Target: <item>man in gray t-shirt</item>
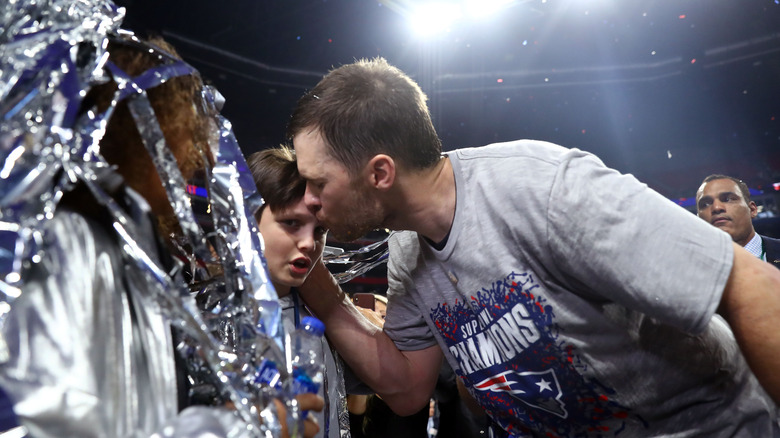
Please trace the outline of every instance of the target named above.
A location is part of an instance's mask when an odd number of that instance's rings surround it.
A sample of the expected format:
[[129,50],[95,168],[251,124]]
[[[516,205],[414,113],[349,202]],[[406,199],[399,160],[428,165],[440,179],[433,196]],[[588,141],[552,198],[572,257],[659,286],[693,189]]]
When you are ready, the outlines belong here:
[[[574,436],[586,429],[599,430],[606,437],[620,432],[632,436],[670,436],[681,432],[702,436],[732,436],[739,433],[772,437],[775,407],[750,372],[726,324],[712,316],[729,273],[732,254],[731,240],[630,177],[608,170],[592,155],[540,142],[520,141],[449,152],[457,189],[455,214],[446,244],[439,249],[409,230],[393,235],[389,267],[390,305],[385,331],[401,350],[416,350],[439,344],[446,358],[488,414],[508,431]],[[733,412],[751,412],[743,419],[735,422]],[[503,225],[521,219],[522,226],[510,228]],[[708,422],[691,422],[689,418],[707,418]],[[638,254],[657,254],[645,260]]]
[[399,414],[412,413],[426,403],[434,386],[440,359],[445,356],[476,401],[493,419],[497,436],[779,436],[775,400],[780,400],[780,330],[776,315],[780,313],[780,272],[755,259],[725,236],[630,177],[608,168],[590,154],[537,141],[521,141],[460,150],[443,155],[419,87],[400,71],[380,59],[358,62],[335,69],[300,100],[289,125],[301,175],[308,180],[305,201],[338,240],[353,239],[378,226],[399,230],[390,241],[388,316],[382,331],[363,320],[321,265],[301,289],[302,296],[326,325],[329,338],[352,368]]

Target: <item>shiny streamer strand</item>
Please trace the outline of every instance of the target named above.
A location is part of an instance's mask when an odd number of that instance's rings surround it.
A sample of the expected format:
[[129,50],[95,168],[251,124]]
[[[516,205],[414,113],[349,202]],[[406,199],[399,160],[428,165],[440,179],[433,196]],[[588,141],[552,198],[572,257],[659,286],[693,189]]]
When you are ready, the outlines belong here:
[[[78,182],[86,184],[97,199],[104,203],[115,219],[114,228],[123,241],[126,255],[147,273],[150,295],[141,298],[154,301],[162,307],[173,323],[195,340],[205,358],[248,427],[266,435],[277,433],[276,417],[264,398],[263,389],[254,385],[251,363],[242,355],[229,350],[212,336],[190,297],[186,285],[178,283],[151,260],[134,239],[133,225],[114,201],[95,182],[95,171],[107,167],[99,156],[97,145],[113,108],[103,115],[80,121],[75,119],[84,92],[93,85],[105,82],[106,40],[109,35],[129,34],[118,29],[125,12],[108,1],[82,0],[67,3],[43,0],[10,2],[0,9],[0,113],[4,120],[0,128],[0,268],[1,312],[10,310],[14,298],[22,294],[21,260],[34,260],[42,222],[52,217],[62,196]],[[233,187],[223,191],[244,202],[224,211],[244,213],[237,224],[222,230],[224,241],[240,249],[224,255],[223,264],[238,272],[240,287],[251,292],[242,307],[232,312],[265,310],[265,317],[253,322],[275,338],[283,332],[276,328],[278,303],[266,272],[251,214],[258,204],[257,196],[240,195]],[[173,63],[152,74],[136,78],[135,86],[122,89],[129,95],[137,95],[137,89],[152,86],[160,77],[187,74],[187,64]],[[240,170],[240,161],[234,161],[235,173],[225,179],[245,182],[247,175]],[[219,138],[235,143],[232,132],[222,132],[230,123],[221,120]],[[150,115],[143,99],[133,106],[138,116]],[[160,129],[156,121],[140,124]],[[257,401],[266,408],[257,413]],[[195,242],[202,238],[194,229]],[[258,426],[258,414],[265,420]],[[214,205],[225,202],[209,200]],[[171,162],[169,157],[157,161]]]
[[[225,383],[222,389],[234,404],[238,413],[248,426],[259,432],[273,428],[274,424],[261,424],[251,392],[237,390],[237,385],[226,384],[232,380],[240,382],[250,380],[252,376],[242,376],[241,373],[252,372],[238,363],[235,356],[225,351],[206,329],[206,325],[201,318],[200,313],[189,295],[189,291],[185,284],[176,284],[161,267],[157,265],[132,237],[141,234],[134,229],[133,222],[127,217],[113,199],[95,182],[96,178],[88,169],[76,168],[84,182],[98,201],[106,207],[114,218],[114,228],[125,243],[122,247],[126,253],[147,275],[149,286],[148,291],[151,295],[141,299],[153,300],[160,305],[168,318],[179,323],[178,327],[195,340],[200,347],[205,359],[217,376],[219,381]],[[178,295],[170,292],[179,291]]]
[[387,262],[389,252],[387,243],[392,233],[381,240],[369,245],[350,251],[345,251],[340,253],[323,256],[323,262],[327,265],[350,265],[345,271],[332,274],[340,285],[350,281],[378,266]]

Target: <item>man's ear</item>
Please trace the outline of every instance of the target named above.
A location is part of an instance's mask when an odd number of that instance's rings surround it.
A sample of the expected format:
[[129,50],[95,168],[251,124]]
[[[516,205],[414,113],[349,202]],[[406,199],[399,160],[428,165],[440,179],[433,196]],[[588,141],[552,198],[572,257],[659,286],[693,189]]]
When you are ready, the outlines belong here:
[[366,165],[367,176],[369,180],[369,184],[373,187],[382,190],[389,189],[394,183],[396,172],[396,167],[394,161],[390,156],[383,154],[377,154]]
[[748,205],[750,210],[750,215],[751,219],[752,219],[756,218],[758,211],[756,203],[754,201],[750,201]]

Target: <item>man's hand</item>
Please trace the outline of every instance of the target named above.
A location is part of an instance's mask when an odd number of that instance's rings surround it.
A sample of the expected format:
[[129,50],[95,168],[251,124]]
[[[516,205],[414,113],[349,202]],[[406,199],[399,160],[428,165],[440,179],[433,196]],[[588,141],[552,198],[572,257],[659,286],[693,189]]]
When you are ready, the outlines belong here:
[[[311,393],[297,395],[296,399],[299,404],[300,411],[321,411],[324,407],[324,400],[315,394]],[[280,418],[280,422],[282,426],[282,438],[289,438],[289,426],[286,421],[287,417],[287,413],[285,405],[277,399],[275,399],[278,414]],[[308,416],[304,423],[304,438],[313,438],[319,430],[319,427],[312,416]]]
[[373,310],[360,307],[356,307],[365,318],[370,322],[379,328],[382,328],[384,325],[384,321],[379,313]]
[[374,321],[369,319],[357,308],[343,291],[322,262],[318,262],[305,282],[299,288],[300,296],[313,312],[325,325],[328,339],[359,378],[376,391],[391,408],[399,415],[410,415],[418,411],[428,403],[437,381],[442,359],[442,352],[437,344],[420,350],[400,351],[395,344]]

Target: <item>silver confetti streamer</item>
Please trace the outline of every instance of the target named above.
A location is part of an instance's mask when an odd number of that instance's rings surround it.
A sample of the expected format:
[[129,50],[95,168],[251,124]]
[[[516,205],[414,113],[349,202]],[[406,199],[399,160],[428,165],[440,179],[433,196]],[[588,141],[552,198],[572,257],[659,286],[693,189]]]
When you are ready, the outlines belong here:
[[[204,87],[203,104],[215,118],[214,142],[208,145],[217,158],[213,169],[206,169],[208,199],[214,230],[211,236],[218,258],[214,260],[207,235],[201,228],[184,189],[185,182],[166,143],[145,91],[176,76],[193,74],[193,68],[171,57],[159,67],[132,79],[107,61],[107,40],[134,41],[132,35],[119,28],[125,12],[108,1],[94,0],[59,1],[11,0],[0,6],[0,224],[0,329],[17,298],[24,293],[23,267],[40,259],[43,224],[52,218],[62,198],[79,184],[86,185],[96,200],[110,212],[126,257],[145,273],[146,293],[132,298],[138,305],[155,304],[189,340],[177,349],[202,358],[243,421],[248,434],[255,436],[276,436],[280,431],[270,398],[280,395],[255,380],[257,367],[265,359],[283,360],[284,336],[276,293],[271,285],[262,254],[260,238],[253,215],[261,202],[227,120],[217,114],[218,98],[213,90]],[[110,75],[119,85],[116,101],[126,100],[159,173],[181,227],[191,260],[201,259],[221,265],[224,277],[211,279],[211,287],[226,292],[214,308],[217,317],[203,319],[186,284],[160,266],[146,253],[133,222],[97,182],[98,175],[110,169],[99,154],[99,144],[114,107],[102,114],[89,113],[78,118],[83,97],[92,86],[105,82]],[[9,355],[0,338],[0,363]],[[162,436],[176,436],[168,428]],[[145,388],[152,393],[162,388]],[[172,354],[165,351],[150,354]],[[218,333],[233,333],[223,337]]]

